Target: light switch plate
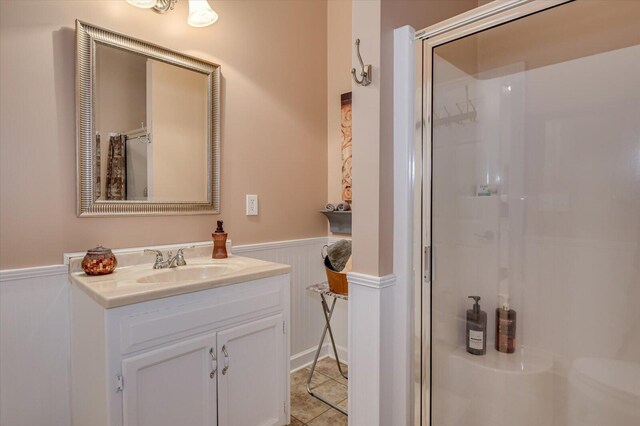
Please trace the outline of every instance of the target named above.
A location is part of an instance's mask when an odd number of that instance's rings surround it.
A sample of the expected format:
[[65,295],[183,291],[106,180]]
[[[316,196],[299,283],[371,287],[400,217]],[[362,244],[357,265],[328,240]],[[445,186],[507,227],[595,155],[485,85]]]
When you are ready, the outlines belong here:
[[256,195],[246,195],[246,214],[247,216],[258,215],[258,196]]

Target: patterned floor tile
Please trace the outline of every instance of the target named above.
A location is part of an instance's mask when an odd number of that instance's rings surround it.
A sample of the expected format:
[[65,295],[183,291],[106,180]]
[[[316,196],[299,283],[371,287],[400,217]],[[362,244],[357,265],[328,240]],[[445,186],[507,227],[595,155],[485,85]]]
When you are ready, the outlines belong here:
[[313,390],[315,394],[322,396],[325,399],[335,404],[340,402],[347,398],[348,394],[347,387],[343,385],[332,379],[317,387],[317,388]]
[[338,407],[346,411],[348,411],[348,399],[346,399],[337,404]]
[[[347,425],[347,416],[308,394],[306,387],[306,382],[311,367],[306,367],[291,374],[291,426],[334,425]],[[348,406],[347,397],[347,380],[342,378],[334,360],[330,358],[323,358],[318,363],[311,382],[311,389],[317,394],[346,410]],[[347,366],[342,364],[343,371],[347,374]]]
[[308,422],[308,426],[348,426],[348,417],[345,415],[337,411],[332,409],[315,418]]
[[[298,386],[305,386],[307,381],[310,369],[309,368],[305,368],[295,372],[291,374],[291,388],[293,389]],[[316,387],[329,380],[331,378],[321,373],[316,370],[314,374],[310,385],[312,389]]]
[[289,426],[305,426],[305,424],[296,418],[292,416],[290,421]]
[[[325,375],[332,378],[336,378],[341,377],[340,372],[337,367],[336,362],[334,359],[327,357],[317,362],[318,363],[315,371]],[[341,367],[343,372],[348,376],[348,367],[345,363],[341,363]]]
[[308,394],[306,390],[300,386],[296,389],[292,388],[291,399],[291,415],[304,423],[306,423],[331,408],[329,406]]

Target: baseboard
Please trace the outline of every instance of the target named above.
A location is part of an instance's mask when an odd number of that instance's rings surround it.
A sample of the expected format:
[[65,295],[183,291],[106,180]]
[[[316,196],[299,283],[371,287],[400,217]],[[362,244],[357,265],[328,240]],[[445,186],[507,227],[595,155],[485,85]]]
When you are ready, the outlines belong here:
[[[290,356],[290,372],[292,373],[310,365],[313,361],[317,347],[314,347]],[[329,343],[326,343],[322,348],[318,360],[328,357],[332,359],[336,359]],[[340,346],[336,346],[340,360],[340,362],[346,365],[348,364],[348,352],[346,348]]]
[[[317,347],[313,347],[293,355],[290,358],[290,369],[291,373],[292,373],[306,367],[312,363],[314,358]],[[320,359],[328,356],[328,344],[323,345],[319,358]]]

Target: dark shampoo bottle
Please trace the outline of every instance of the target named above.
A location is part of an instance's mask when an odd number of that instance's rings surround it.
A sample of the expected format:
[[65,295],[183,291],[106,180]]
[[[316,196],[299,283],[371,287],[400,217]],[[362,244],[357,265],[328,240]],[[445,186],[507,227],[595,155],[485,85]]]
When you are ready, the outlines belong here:
[[475,302],[472,309],[467,310],[466,323],[466,351],[475,355],[484,355],[486,352],[487,316],[486,312],[481,310],[478,302],[481,298],[478,296],[469,296],[468,298],[473,299]]
[[507,353],[514,353],[516,346],[516,311],[509,308],[509,297],[505,295],[500,295],[501,303],[501,307],[496,309],[496,330],[495,349],[500,352]]

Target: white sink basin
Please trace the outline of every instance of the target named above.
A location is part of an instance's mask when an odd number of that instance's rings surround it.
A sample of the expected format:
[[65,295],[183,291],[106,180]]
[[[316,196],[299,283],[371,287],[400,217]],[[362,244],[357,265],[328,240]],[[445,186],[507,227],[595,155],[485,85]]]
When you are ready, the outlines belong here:
[[173,283],[189,281],[204,281],[214,279],[236,272],[242,268],[243,265],[233,264],[219,265],[185,266],[163,270],[156,270],[136,280],[139,283]]

